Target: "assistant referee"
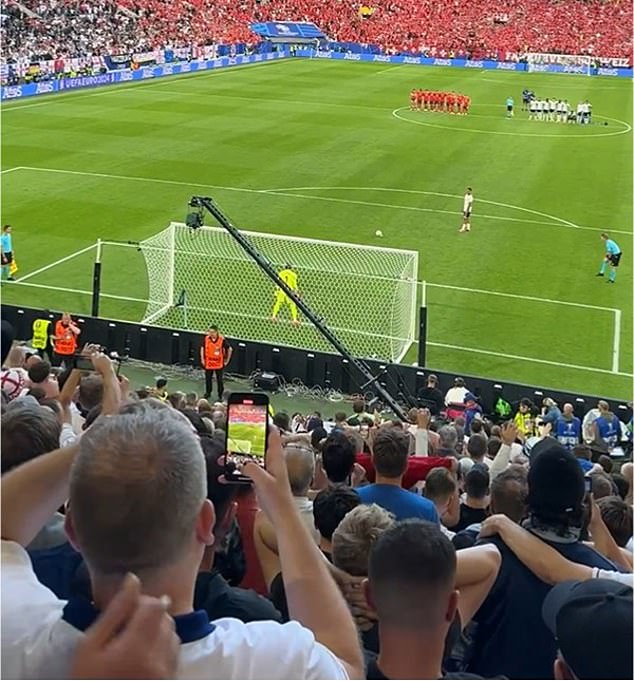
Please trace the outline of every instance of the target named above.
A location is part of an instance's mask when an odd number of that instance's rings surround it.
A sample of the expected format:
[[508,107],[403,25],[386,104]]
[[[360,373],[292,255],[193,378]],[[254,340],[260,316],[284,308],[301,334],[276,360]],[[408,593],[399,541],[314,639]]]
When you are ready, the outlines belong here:
[[12,231],[11,225],[7,224],[2,227],[2,234],[0,238],[1,250],[1,259],[2,277],[6,277],[7,281],[14,281],[14,278],[11,273],[11,266],[13,262]]
[[607,283],[615,283],[616,274],[622,254],[621,249],[615,241],[611,239],[607,233],[601,233],[600,237],[602,241],[604,241],[606,251],[605,256],[597,276],[603,277],[606,269],[610,265],[610,271]]

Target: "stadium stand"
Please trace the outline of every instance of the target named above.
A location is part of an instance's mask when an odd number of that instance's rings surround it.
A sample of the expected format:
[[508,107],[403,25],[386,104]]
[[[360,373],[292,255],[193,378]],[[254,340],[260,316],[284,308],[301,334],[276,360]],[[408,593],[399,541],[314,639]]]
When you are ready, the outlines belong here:
[[376,5],[374,12],[364,18],[359,11],[361,4],[352,1],[274,0],[267,1],[197,0],[190,2],[170,2],[166,0],[136,0],[68,2],[64,0],[26,0],[20,3],[12,1],[5,5],[2,33],[5,54],[11,59],[72,58],[76,59],[157,48],[239,44],[253,47],[259,40],[248,28],[251,22],[292,20],[316,22],[331,40],[344,45],[362,45],[371,50],[397,54],[513,60],[528,52],[541,52],[610,57],[632,58],[631,26],[632,0],[605,2],[599,0],[508,0],[501,4],[495,0],[455,0],[448,4],[425,0],[394,0]]
[[[2,503],[1,613],[3,675],[9,678],[364,678],[597,678],[632,679],[633,491],[632,436],[632,421],[624,425],[604,401],[589,406],[582,423],[569,404],[521,400],[515,414],[508,403],[497,411],[471,408],[475,398],[459,378],[445,396],[432,380],[426,408],[410,410],[407,422],[367,411],[362,399],[334,415],[276,413],[265,470],[249,463],[253,484],[239,488],[222,482],[227,404],[172,392],[164,378],[153,388],[131,386],[97,346],[85,346],[93,370],[58,369],[14,341],[12,326],[3,322],[1,387]],[[631,0],[517,0],[437,3],[430,0],[389,0],[361,13],[359,2],[332,0],[189,0],[103,0],[12,0],[5,5],[1,36],[7,56],[20,66],[16,76],[24,77],[32,61],[54,62],[47,78],[59,73],[92,73],[104,68],[104,55],[216,44],[256,46],[251,21],[302,20],[317,22],[333,40],[398,53],[519,59],[525,50],[631,58]],[[425,478],[432,470],[460,493],[459,524],[425,497]],[[595,484],[599,504],[587,493]]]
[[[369,413],[359,398],[333,420],[311,414],[274,414],[281,431],[270,440],[266,470],[250,468],[256,495],[221,482],[227,404],[169,392],[163,383],[135,390],[96,345],[84,348],[94,371],[60,370],[14,342],[10,324],[2,323],[2,572],[3,667],[12,678],[86,677],[108,668],[111,678],[174,678],[219,674],[226,678],[345,678],[345,673],[372,678],[439,678],[444,674],[481,674],[480,678],[593,678],[607,664],[614,679],[632,678],[632,462],[619,466],[609,453],[632,437],[604,403],[588,411],[589,459],[580,456],[568,430],[557,427],[566,420],[567,404],[553,423],[540,424],[556,405],[549,399],[511,420],[480,413],[465,436],[463,416],[448,417],[446,404],[433,418],[428,409],[410,410],[407,423]],[[421,511],[426,475],[439,466],[454,480],[464,503],[474,496],[472,476],[484,477],[477,515],[450,532],[448,508],[427,515]],[[419,636],[422,621],[426,643],[415,656],[390,634],[392,628]],[[600,477],[605,484],[599,505],[587,496],[585,480]],[[586,618],[602,613],[601,631],[588,640]],[[578,580],[570,593],[550,586],[569,579]],[[331,522],[332,544],[323,541],[323,525]],[[84,639],[79,634],[96,620],[99,608],[106,610]],[[485,544],[466,549],[482,532]],[[371,602],[360,586],[367,577]],[[259,509],[269,520],[252,522]],[[403,522],[391,520],[407,508]],[[322,531],[313,528],[313,513]],[[12,379],[21,376],[20,391]]]

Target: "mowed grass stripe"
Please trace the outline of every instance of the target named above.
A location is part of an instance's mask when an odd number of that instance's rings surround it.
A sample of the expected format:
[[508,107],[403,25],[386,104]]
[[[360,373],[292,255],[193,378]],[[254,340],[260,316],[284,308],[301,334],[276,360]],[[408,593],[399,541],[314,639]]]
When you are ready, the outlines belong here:
[[[244,68],[222,77],[188,76],[129,87],[115,97],[65,97],[70,106],[40,106],[13,112],[4,118],[3,167],[34,166],[172,179],[187,183],[254,188],[334,186],[422,189],[459,196],[472,183],[476,199],[472,234],[457,235],[461,200],[437,197],[431,207],[427,197],[388,199],[370,191],[349,190],[344,195],[351,200],[447,210],[447,214],[336,202],[212,190],[237,223],[251,229],[375,244],[374,231],[382,229],[386,246],[418,249],[422,272],[427,279],[463,286],[510,291],[623,309],[622,369],[631,372],[631,266],[622,265],[617,286],[609,288],[593,277],[602,255],[597,233],[478,218],[495,212],[477,197],[534,209],[579,224],[631,230],[631,135],[597,140],[532,139],[483,135],[476,141],[458,132],[433,130],[389,120],[389,111],[406,103],[410,86],[464,90],[492,116],[512,88],[517,101],[525,81],[522,76],[489,83],[482,73],[408,66],[374,76],[384,65],[291,60],[252,70]],[[104,182],[95,178],[35,177],[12,172],[4,176],[3,216],[14,224],[24,272],[65,255],[98,236],[136,239],[183,218],[189,188]],[[580,371],[498,362],[493,358],[450,353],[456,362],[446,364],[447,353],[438,347],[429,352],[449,369],[622,396],[629,387],[620,377],[580,375]],[[593,366],[604,366],[607,321],[579,322],[579,338],[566,339],[551,317],[527,310],[522,345],[539,349],[544,342],[562,347],[572,362],[588,348],[598,348]],[[462,327],[476,328],[480,348],[518,344],[504,336],[504,313],[523,313],[521,303],[495,305],[498,323],[472,326],[484,304],[476,301],[455,313],[448,310],[442,340],[460,339]],[[625,120],[631,116],[631,93],[628,87],[584,78],[596,113]],[[530,74],[530,86],[547,94],[557,82],[567,86],[572,79],[535,78]],[[509,128],[501,113],[500,120],[486,119],[492,130]],[[157,96],[164,84],[184,96]],[[361,295],[359,291],[345,291],[344,301]],[[500,215],[519,218],[518,211],[500,211]],[[618,237],[627,253],[627,236]],[[321,101],[339,106],[311,105]],[[287,100],[308,103],[293,106]]]

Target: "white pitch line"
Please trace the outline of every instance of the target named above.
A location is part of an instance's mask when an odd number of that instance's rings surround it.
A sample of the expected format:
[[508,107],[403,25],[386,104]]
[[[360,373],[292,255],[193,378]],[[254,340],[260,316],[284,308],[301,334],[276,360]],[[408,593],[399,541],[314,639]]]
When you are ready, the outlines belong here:
[[[475,217],[483,217],[487,218],[553,226],[566,226],[578,229],[603,232],[606,227],[593,227],[580,225],[562,218],[539,211],[501,202],[485,199],[477,197],[477,202],[512,209],[547,218],[559,224],[555,224],[551,222],[530,221],[519,219],[479,214]],[[369,191],[403,193],[412,194],[429,195],[462,200],[462,195],[451,194],[431,191],[395,188],[377,187],[319,186],[307,186],[303,187],[292,187],[271,189],[266,191],[273,192],[308,191],[317,190]],[[632,231],[609,229],[610,232],[632,236]],[[454,211],[442,211],[435,209],[425,209],[434,212],[444,212],[454,215],[458,213]],[[405,206],[390,206],[396,208],[409,209]]]
[[[75,289],[44,284],[40,284],[31,282],[17,281],[8,283],[12,286],[19,285],[33,288],[53,290],[61,292],[70,293],[79,295],[92,296],[94,292],[87,290]],[[100,297],[128,302],[135,302],[147,304],[161,304],[162,301],[154,301],[138,298],[111,294],[100,292]],[[121,321],[130,321],[128,320],[118,320]]]
[[[566,301],[514,294],[500,292],[488,290],[433,283],[426,281],[425,285],[430,287],[491,295],[533,301],[542,303],[559,304],[573,307],[589,309],[608,312],[612,313],[621,311],[614,308],[593,305]],[[417,282],[419,285],[423,282]]]
[[[143,89],[156,84],[157,78],[153,78],[135,82],[115,83],[100,87],[98,92],[85,92],[81,90],[72,90],[44,95],[46,100],[32,103],[8,105],[3,101],[2,114],[12,111],[43,106],[65,99],[69,96],[74,96],[72,100],[82,98],[111,95],[134,91],[142,87]],[[160,78],[167,78],[172,82],[179,81],[190,76],[196,76],[203,78],[221,75],[228,72],[248,68],[255,68],[277,63],[289,63],[294,60],[284,58],[249,64],[243,64],[207,70],[193,71],[165,76]],[[187,95],[184,91],[181,96]]]
[[[270,195],[338,203],[344,203],[392,209],[398,209],[419,212],[431,212],[457,216],[460,212],[438,209],[373,202],[332,197],[309,196],[302,194],[292,193],[276,189],[257,189],[216,185],[155,178],[151,178],[103,173],[25,166],[22,170],[63,174],[127,181],[133,181],[199,188]],[[562,226],[557,223],[547,223],[503,216],[480,216],[495,220],[549,225],[555,227]],[[323,189],[315,187],[307,189]],[[617,229],[610,232],[617,233]]]
[[61,264],[97,247],[95,243],[72,253],[32,272],[16,280],[15,283],[22,283],[28,279]]
[[382,69],[371,74],[372,76],[378,75],[401,68],[405,64],[400,64],[398,65],[394,65],[387,68]]
[[612,363],[612,372],[619,375],[620,351],[621,321],[622,312],[618,309],[614,309],[614,331],[613,340]]
[[620,376],[633,377],[634,374],[625,372],[615,372],[610,369],[605,369],[571,364],[539,358],[535,358],[512,354],[473,348],[449,344],[427,341],[427,345],[461,351],[469,353],[473,353],[521,361],[537,363],[595,373],[615,374]]
[[559,139],[595,139],[616,136],[624,134],[629,134],[632,130],[632,126],[625,122],[617,119],[609,119],[623,124],[625,128],[621,130],[610,132],[591,134],[559,134],[533,133],[517,131],[486,130],[468,127],[459,127],[451,125],[441,125],[420,120],[415,120],[403,117],[400,112],[409,110],[409,107],[400,107],[392,111],[392,116],[396,119],[400,121],[421,126],[460,132],[475,133],[520,137],[529,137],[550,138],[555,137]]
[[21,166],[16,166],[18,167],[13,167],[1,170],[0,173],[1,174],[5,174],[19,170],[21,170],[24,168]]
[[[41,167],[23,166],[21,170],[93,177],[101,177],[107,179],[153,183],[180,186],[260,194],[264,194],[339,203],[343,203],[412,211],[417,212],[430,212],[454,215],[459,215],[457,211],[410,206],[331,197],[312,196],[295,193],[295,190],[354,190],[396,192],[430,195],[461,199],[461,196],[436,192],[391,188],[369,187],[310,187],[259,189],[236,187],[172,180],[86,171],[79,171]],[[534,210],[499,202],[479,198],[479,202],[517,210],[551,219],[555,221],[548,223],[504,216],[483,215],[479,217],[495,220],[536,224],[557,227],[562,226],[591,231],[601,231],[605,229],[578,225],[564,219]],[[622,230],[610,229],[610,232],[631,236],[632,233]]]

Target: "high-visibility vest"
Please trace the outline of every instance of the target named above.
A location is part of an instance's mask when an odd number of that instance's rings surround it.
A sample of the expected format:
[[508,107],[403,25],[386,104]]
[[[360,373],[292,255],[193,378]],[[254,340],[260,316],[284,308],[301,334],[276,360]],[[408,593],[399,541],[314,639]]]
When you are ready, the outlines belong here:
[[206,334],[204,344],[204,369],[211,370],[220,369],[224,367],[224,353],[223,348],[224,338],[220,335],[213,341],[209,335]]
[[33,324],[32,348],[44,350],[48,344],[48,329],[51,322],[47,319],[36,319]]
[[54,352],[60,355],[71,355],[75,353],[77,346],[76,338],[70,327],[64,326],[61,320],[56,322],[55,331],[55,335],[57,339],[54,343]]

